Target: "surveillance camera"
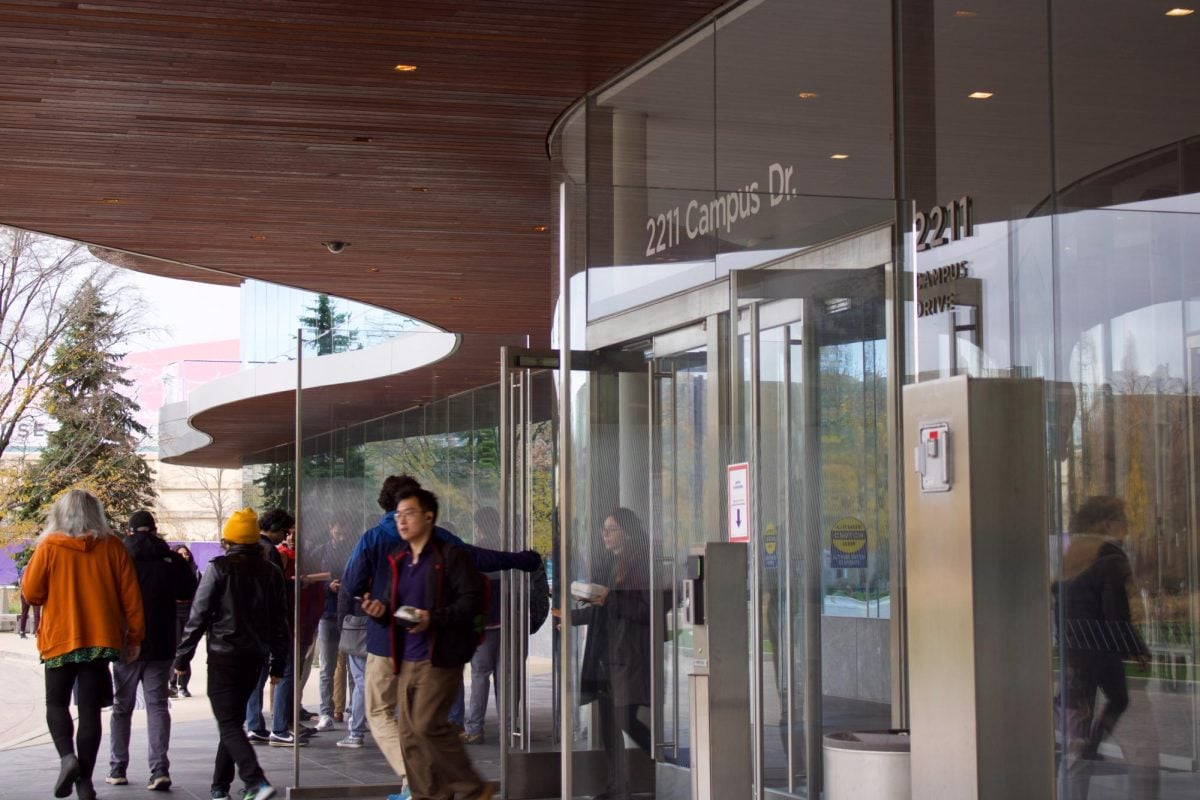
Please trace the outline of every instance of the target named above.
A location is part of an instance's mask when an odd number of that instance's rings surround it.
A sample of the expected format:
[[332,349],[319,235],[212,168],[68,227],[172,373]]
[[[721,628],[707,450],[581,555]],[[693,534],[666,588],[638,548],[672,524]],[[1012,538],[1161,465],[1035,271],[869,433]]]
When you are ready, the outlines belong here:
[[337,254],[342,252],[349,246],[348,242],[336,240],[332,240],[321,243],[329,250],[330,253]]

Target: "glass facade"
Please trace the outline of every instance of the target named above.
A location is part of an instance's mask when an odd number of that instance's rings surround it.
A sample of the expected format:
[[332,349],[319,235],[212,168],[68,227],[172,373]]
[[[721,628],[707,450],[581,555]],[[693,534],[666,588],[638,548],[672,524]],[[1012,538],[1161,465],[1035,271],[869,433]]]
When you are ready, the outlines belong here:
[[[629,779],[637,783],[639,752],[658,764],[651,782],[661,796],[678,796],[668,766],[691,767],[688,675],[696,669],[688,632],[678,619],[681,570],[692,545],[734,535],[725,515],[724,466],[749,461],[759,490],[751,530],[752,756],[760,788],[811,796],[823,786],[814,739],[834,726],[905,723],[903,632],[903,490],[896,476],[908,457],[898,419],[902,385],[953,377],[1041,379],[1044,388],[1047,536],[1054,656],[1043,672],[1054,688],[1055,796],[1169,797],[1195,790],[1200,741],[1194,669],[1200,617],[1194,442],[1196,251],[1200,205],[1200,86],[1194,17],[1140,4],[904,2],[871,10],[765,0],[728,8],[578,103],[552,135],[572,322],[566,344],[600,360],[571,376],[571,577],[593,581],[607,509],[627,505],[646,523],[651,628],[663,612],[669,634],[640,656],[655,679],[649,701],[622,730],[631,738]],[[1133,644],[1088,648],[1075,639],[1087,585],[1111,572],[1103,589],[1119,603],[1104,620]],[[582,754],[603,747],[602,708],[580,704],[573,747]],[[582,687],[588,673],[586,628],[570,667]],[[599,777],[579,759],[573,777],[577,792],[593,788]],[[641,463],[649,464],[649,489],[623,478]]]
[[[583,99],[561,119],[551,137],[561,272],[551,278],[570,327],[555,323],[555,344],[574,353],[569,373],[554,357],[507,374],[502,383],[447,397],[432,386],[428,403],[360,426],[338,427],[335,415],[304,424],[300,507],[316,536],[343,504],[351,526],[362,530],[378,517],[373,498],[384,475],[411,471],[443,498],[442,519],[468,541],[477,509],[501,508],[509,544],[543,551],[570,623],[528,644],[518,630],[507,643],[502,758],[507,790],[516,797],[652,791],[660,798],[691,797],[710,760],[739,781],[727,795],[817,797],[827,789],[821,736],[835,730],[908,726],[906,604],[904,471],[912,468],[902,419],[903,387],[957,377],[1040,380],[1046,474],[1044,551],[1028,569],[1046,572],[1050,642],[1004,641],[1005,649],[1053,652],[1033,668],[1055,698],[1044,713],[1054,777],[1044,796],[1172,798],[1196,793],[1200,760],[1200,574],[1195,397],[1200,396],[1200,218],[1200,68],[1193,17],[1129,2],[898,3],[873,8],[763,0],[731,6]],[[705,543],[743,540],[747,542],[749,582],[721,600],[746,606],[748,707],[721,711],[741,742],[718,753],[696,751],[719,734],[696,689],[710,668],[690,605],[692,557]],[[246,496],[291,505],[291,450],[254,456]],[[728,467],[746,463],[753,477],[746,505],[736,505]],[[565,598],[606,590],[622,613]],[[506,614],[521,606],[523,583],[506,583]]]

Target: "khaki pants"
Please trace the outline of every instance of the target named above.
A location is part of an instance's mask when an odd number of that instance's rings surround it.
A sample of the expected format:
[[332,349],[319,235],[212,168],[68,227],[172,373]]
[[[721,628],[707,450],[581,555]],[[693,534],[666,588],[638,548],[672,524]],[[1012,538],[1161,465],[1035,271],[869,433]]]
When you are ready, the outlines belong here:
[[398,703],[398,676],[393,673],[392,659],[368,653],[365,676],[365,700],[367,721],[376,744],[395,773],[403,778],[406,773],[404,753],[400,737],[400,731],[396,716]]
[[399,707],[400,730],[413,800],[452,800],[458,792],[469,798],[478,797],[484,788],[484,783],[470,761],[456,729],[448,720],[449,711],[462,687],[463,668],[449,669],[433,667],[429,661],[412,662],[404,660],[401,667],[399,690],[401,701]]

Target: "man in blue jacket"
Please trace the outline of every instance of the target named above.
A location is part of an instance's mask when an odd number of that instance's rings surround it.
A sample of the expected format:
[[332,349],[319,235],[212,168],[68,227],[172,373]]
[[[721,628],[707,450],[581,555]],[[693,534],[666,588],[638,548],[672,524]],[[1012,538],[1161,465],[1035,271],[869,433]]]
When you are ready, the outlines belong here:
[[[406,771],[396,714],[399,699],[398,676],[393,669],[390,631],[384,626],[369,624],[367,634],[367,665],[365,679],[366,708],[368,724],[375,742],[397,775],[404,778]],[[395,514],[400,495],[406,491],[421,488],[420,483],[408,474],[385,479],[377,502],[385,513],[376,526],[365,532],[354,549],[346,568],[343,584],[352,596],[360,598],[367,593],[379,593],[391,583],[391,570],[387,555],[402,541],[396,526]],[[432,533],[437,539],[463,547],[478,570],[485,573],[515,569],[533,573],[541,567],[541,556],[535,551],[508,552],[479,548],[466,544],[445,529],[435,526]]]

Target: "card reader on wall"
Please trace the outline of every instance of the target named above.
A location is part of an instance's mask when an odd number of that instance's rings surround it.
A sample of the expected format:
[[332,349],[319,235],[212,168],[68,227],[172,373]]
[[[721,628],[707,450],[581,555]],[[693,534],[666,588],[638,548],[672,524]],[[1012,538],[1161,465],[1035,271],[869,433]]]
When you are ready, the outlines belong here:
[[932,423],[919,423],[918,443],[914,451],[915,468],[920,477],[920,489],[922,493],[937,492],[948,492],[951,488],[949,426],[947,422],[934,422]]

